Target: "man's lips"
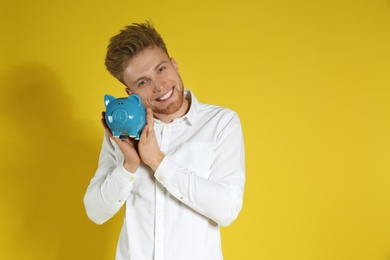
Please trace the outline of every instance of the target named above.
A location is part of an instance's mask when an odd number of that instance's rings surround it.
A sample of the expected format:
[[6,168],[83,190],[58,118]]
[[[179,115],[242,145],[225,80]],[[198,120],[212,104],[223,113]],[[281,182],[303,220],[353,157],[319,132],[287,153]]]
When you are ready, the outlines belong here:
[[157,101],[163,101],[169,99],[173,93],[173,87],[170,91],[163,96],[157,99]]

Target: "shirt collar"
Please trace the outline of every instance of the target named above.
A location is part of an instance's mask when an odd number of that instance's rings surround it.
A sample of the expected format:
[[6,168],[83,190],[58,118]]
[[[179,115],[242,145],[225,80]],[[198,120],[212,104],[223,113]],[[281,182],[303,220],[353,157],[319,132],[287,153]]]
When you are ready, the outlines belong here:
[[182,118],[182,120],[186,120],[191,125],[193,124],[196,118],[197,112],[199,108],[199,103],[192,91],[185,89],[184,92],[184,98],[188,100],[190,104],[190,107],[188,111]]

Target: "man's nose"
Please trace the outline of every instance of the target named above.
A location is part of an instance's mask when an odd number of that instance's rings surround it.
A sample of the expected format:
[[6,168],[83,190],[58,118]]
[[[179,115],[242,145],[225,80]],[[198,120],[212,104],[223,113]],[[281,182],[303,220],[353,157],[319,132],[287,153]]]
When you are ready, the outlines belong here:
[[157,92],[158,92],[164,89],[166,85],[166,81],[161,79],[156,79],[153,81],[154,85],[154,91]]

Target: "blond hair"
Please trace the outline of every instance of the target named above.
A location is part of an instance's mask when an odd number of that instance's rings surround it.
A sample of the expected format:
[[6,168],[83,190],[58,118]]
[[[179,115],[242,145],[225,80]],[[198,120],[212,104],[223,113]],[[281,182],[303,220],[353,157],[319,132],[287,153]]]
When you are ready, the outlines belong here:
[[124,70],[130,60],[145,49],[151,47],[155,46],[164,51],[167,55],[169,57],[166,46],[162,38],[151,23],[148,21],[144,23],[134,23],[125,27],[120,33],[112,37],[107,48],[107,52],[105,60],[105,65],[108,71],[117,79],[124,84],[123,75]]

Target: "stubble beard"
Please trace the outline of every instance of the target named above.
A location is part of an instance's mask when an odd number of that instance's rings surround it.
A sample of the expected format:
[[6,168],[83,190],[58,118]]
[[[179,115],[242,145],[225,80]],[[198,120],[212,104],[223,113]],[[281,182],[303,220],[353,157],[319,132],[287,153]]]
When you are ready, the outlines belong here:
[[153,112],[157,114],[170,115],[175,113],[182,107],[184,100],[184,92],[183,90],[178,92],[179,98],[176,102],[169,104],[169,106],[168,107],[160,108],[156,106],[153,110]]

